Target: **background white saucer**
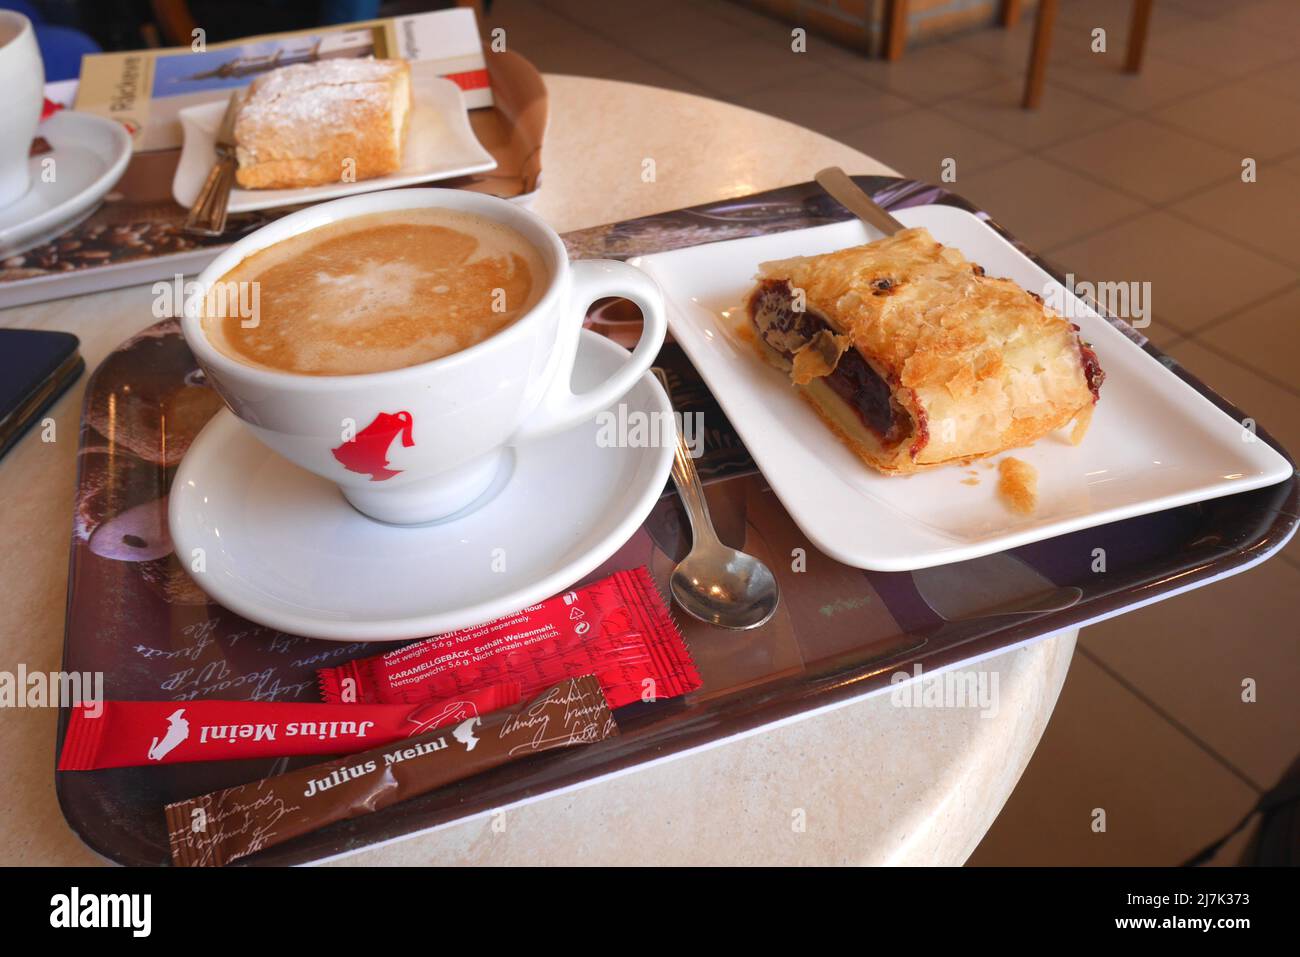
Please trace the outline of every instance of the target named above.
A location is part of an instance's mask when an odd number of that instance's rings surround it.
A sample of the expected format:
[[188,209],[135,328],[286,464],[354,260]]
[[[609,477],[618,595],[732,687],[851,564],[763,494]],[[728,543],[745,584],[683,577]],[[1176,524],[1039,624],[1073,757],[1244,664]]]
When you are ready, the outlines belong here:
[[[12,204],[0,208],[0,257],[12,256],[53,239],[88,217],[122,176],[131,157],[132,149],[130,135],[118,122],[90,114],[61,110],[41,123],[35,134],[50,143],[53,151],[29,158],[30,185],[26,193]],[[54,172],[49,182],[43,174],[47,168]]]
[[[462,91],[454,82],[438,76],[435,62],[413,61],[411,65],[411,107],[401,168],[388,176],[347,183],[340,182],[305,188],[248,190],[232,188],[227,211],[237,213],[327,200],[354,194],[444,179],[494,169],[498,163],[477,139],[471,127]],[[173,197],[182,207],[192,206],[215,160],[215,136],[225,112],[228,99],[182,109],[178,115],[184,135],[182,152],[173,181]]]
[[[596,420],[514,451],[512,469],[470,514],[427,527],[403,528],[380,524],[356,513],[333,484],[296,467],[263,446],[224,408],[195,439],[179,469],[170,492],[169,523],[176,554],[188,568],[195,548],[203,548],[207,568],[194,579],[218,603],[252,621],[290,633],[335,640],[366,641],[412,639],[485,622],[558,593],[602,563],[630,538],[665,489],[673,456],[673,447],[623,448],[598,446]],[[623,347],[585,330],[572,381],[576,392],[592,387],[628,357]],[[624,399],[628,412],[671,413],[670,401],[652,375],[647,374]]]

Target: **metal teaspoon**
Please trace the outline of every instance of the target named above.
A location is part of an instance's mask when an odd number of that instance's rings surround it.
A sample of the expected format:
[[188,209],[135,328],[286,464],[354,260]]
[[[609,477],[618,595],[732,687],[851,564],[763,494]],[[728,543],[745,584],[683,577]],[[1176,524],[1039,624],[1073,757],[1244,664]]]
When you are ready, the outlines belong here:
[[[684,439],[679,431],[677,438],[672,477],[689,517],[693,539],[691,551],[676,567],[670,578],[671,591],[678,604],[693,617],[719,627],[740,630],[756,628],[770,620],[779,603],[779,589],[772,572],[759,559],[721,543],[714,530],[698,473]],[[661,368],[652,369],[671,399],[667,378]]]

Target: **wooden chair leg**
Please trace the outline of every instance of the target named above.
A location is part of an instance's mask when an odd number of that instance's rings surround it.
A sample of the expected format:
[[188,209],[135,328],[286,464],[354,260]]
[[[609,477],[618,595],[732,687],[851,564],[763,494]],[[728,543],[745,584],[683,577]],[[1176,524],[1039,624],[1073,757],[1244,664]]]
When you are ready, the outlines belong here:
[[190,11],[186,0],[151,0],[150,4],[155,22],[160,30],[165,46],[179,46],[190,47],[194,38],[193,30],[197,28],[197,23]]
[[1154,0],[1134,0],[1129,32],[1124,70],[1129,73],[1140,73],[1147,39],[1149,23]]
[[1033,43],[1031,58],[1027,74],[1022,105],[1024,109],[1036,109],[1040,103],[1044,84],[1052,30],[1057,10],[1058,0],[1040,0],[1036,14]]
[[902,57],[905,47],[906,39],[908,7],[907,0],[887,0],[886,12],[886,31],[884,47],[884,57],[889,61],[897,61]]
[[1002,0],[1000,15],[1000,23],[1003,28],[1011,28],[1018,24],[1022,11],[1022,0]]

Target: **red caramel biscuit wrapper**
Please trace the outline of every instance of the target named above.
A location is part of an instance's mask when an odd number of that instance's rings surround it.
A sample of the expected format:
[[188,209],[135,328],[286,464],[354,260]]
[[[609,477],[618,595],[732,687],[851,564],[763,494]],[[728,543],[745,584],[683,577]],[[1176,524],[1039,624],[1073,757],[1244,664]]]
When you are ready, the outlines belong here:
[[479,717],[471,717],[452,727],[344,758],[165,806],[165,813],[174,864],[182,866],[218,866],[338,821],[370,813],[516,759],[547,751],[596,742],[618,733],[616,725],[595,676],[589,675],[563,680],[526,703]]
[[390,652],[318,672],[323,695],[327,702],[358,703],[410,703],[446,698],[476,687],[508,680],[519,681],[525,697],[565,677],[591,673],[597,676],[611,708],[618,708],[637,701],[676,697],[699,687],[701,681],[682,638],[646,568],[619,571],[609,577],[476,627],[464,629],[425,639]]
[[58,767],[64,771],[183,762],[305,755],[328,755],[356,752],[420,734],[518,703],[523,695],[517,682],[507,682],[443,700],[417,704],[355,706],[312,703],[200,700],[188,702],[164,701],[110,701],[72,709]]

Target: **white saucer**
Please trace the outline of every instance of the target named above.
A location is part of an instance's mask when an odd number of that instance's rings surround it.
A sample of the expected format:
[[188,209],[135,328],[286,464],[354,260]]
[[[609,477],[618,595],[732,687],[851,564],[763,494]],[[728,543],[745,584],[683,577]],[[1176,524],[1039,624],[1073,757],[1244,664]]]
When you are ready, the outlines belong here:
[[[231,189],[227,211],[236,213],[322,201],[343,196],[444,179],[495,169],[497,162],[479,142],[470,125],[463,94],[455,82],[439,77],[434,61],[411,62],[411,91],[412,101],[401,168],[388,176],[352,182],[343,182],[293,189]],[[227,99],[182,109],[178,115],[183,131],[183,148],[173,180],[173,197],[182,207],[192,206],[215,160],[215,135],[225,114]]]
[[[557,594],[599,565],[631,537],[662,493],[674,458],[672,446],[631,448],[598,445],[596,420],[539,442],[519,447],[492,489],[458,517],[424,527],[396,527],[374,522],[354,510],[334,485],[291,464],[262,445],[228,410],[221,410],[193,441],[170,490],[169,525],[176,553],[187,568],[200,547],[207,567],[193,577],[216,602],[250,620],[289,633],[334,640],[369,641],[412,639],[484,622]],[[627,358],[626,350],[605,338],[585,330],[572,382],[576,391],[591,387]],[[653,376],[648,373],[624,399],[628,413],[671,414],[670,402]]]
[[[50,143],[52,151],[28,158],[30,184],[24,196],[0,209],[0,257],[12,256],[53,239],[88,217],[122,176],[131,157],[132,149],[130,136],[120,123],[90,114],[61,110],[41,123],[35,134]],[[49,182],[44,174],[48,168],[55,174]]]

